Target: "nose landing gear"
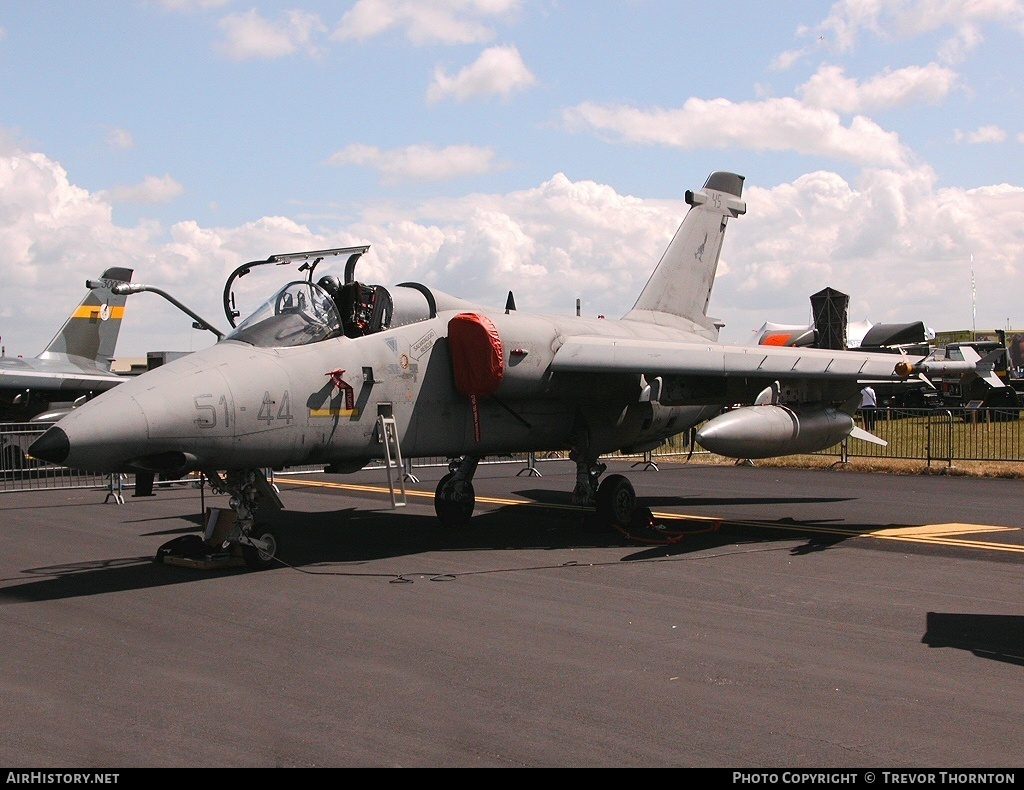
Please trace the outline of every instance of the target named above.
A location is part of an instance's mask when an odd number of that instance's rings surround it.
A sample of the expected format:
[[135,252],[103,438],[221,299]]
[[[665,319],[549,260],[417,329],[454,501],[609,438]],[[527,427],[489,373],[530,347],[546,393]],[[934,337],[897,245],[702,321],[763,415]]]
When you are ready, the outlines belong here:
[[265,569],[272,564],[278,550],[278,541],[274,534],[256,525],[255,514],[259,508],[268,506],[276,511],[282,509],[283,505],[276,491],[260,469],[229,470],[224,481],[214,472],[211,482],[215,491],[219,489],[230,494],[229,504],[235,514],[234,525],[224,543],[238,546],[247,567],[253,570]]
[[277,537],[272,532],[257,525],[254,517],[259,508],[282,509],[280,498],[261,470],[229,470],[223,479],[218,472],[205,472],[215,493],[226,493],[230,495],[229,504],[234,516],[230,521],[221,519],[227,512],[211,513],[211,520],[204,538],[194,535],[183,536],[161,546],[156,555],[156,561],[209,569],[237,566],[243,564],[252,570],[261,570],[271,566],[277,556],[279,545]]

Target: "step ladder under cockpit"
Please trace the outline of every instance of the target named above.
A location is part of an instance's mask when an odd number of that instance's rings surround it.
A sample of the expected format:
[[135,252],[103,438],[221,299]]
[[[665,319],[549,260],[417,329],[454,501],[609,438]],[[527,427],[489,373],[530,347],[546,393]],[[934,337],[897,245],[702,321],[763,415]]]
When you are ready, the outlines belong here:
[[[384,448],[384,461],[387,474],[392,507],[396,508],[406,506],[407,500],[405,482],[406,470],[402,459],[396,419],[390,416],[379,415],[377,424],[379,435]],[[396,494],[396,481],[398,490]]]

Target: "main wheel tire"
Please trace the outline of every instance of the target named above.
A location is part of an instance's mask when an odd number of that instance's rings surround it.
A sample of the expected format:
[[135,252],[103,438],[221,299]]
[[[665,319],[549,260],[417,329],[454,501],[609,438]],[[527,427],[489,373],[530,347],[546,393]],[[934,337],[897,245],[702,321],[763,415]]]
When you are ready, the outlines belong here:
[[275,535],[269,532],[264,532],[254,537],[254,539],[266,544],[266,550],[242,543],[241,548],[243,559],[247,567],[252,570],[262,570],[271,566],[277,554],[278,548],[278,542]]
[[595,499],[597,513],[602,519],[606,519],[612,525],[625,528],[630,525],[637,507],[637,498],[633,487],[628,478],[618,474],[612,474],[600,483]]
[[436,514],[442,525],[449,528],[465,526],[469,522],[475,507],[475,492],[471,481],[452,482],[456,473],[449,473],[441,478],[436,489],[434,501]]

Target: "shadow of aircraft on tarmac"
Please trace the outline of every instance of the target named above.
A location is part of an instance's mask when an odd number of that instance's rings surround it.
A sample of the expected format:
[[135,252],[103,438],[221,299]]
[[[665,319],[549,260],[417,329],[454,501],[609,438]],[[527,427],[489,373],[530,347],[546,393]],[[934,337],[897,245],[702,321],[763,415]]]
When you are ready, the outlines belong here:
[[[790,519],[774,522],[774,529],[760,529],[755,525],[717,522],[712,530],[706,526],[680,535],[668,545],[645,545],[629,535],[611,529],[597,531],[582,529],[583,510],[529,503],[506,505],[479,515],[468,528],[440,529],[434,517],[386,510],[373,511],[355,507],[328,511],[284,510],[267,516],[274,529],[287,538],[287,548],[274,567],[318,574],[377,576],[395,578],[412,573],[430,575],[429,562],[397,573],[373,571],[366,565],[394,558],[413,559],[437,553],[543,550],[547,552],[614,549],[617,553],[599,560],[608,564],[670,558],[740,544],[770,545],[800,537],[803,525]],[[0,588],[0,604],[71,598],[203,580],[218,575],[245,573],[243,568],[196,569],[155,563],[153,555],[118,557],[26,569],[29,580]],[[143,533],[147,536],[194,534],[202,529],[197,516],[179,516],[180,526]],[[821,535],[811,534],[811,541],[820,541]],[[829,539],[843,540],[840,534]]]
[[950,647],[970,651],[976,656],[1017,665],[1024,666],[1024,616],[945,613],[928,612],[926,623],[926,632],[922,639],[923,643],[933,648]]

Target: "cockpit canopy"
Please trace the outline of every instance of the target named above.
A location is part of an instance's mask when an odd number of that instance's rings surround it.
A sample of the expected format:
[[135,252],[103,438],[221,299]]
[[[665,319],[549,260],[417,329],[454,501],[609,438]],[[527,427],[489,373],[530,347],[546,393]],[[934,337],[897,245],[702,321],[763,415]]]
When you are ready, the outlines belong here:
[[[273,255],[264,260],[247,262],[235,269],[226,282],[223,296],[225,313],[231,326],[236,328],[223,340],[236,340],[260,347],[277,348],[300,346],[337,337],[355,338],[435,318],[439,307],[437,296],[441,298],[444,309],[460,309],[473,306],[463,300],[456,299],[414,282],[402,283],[392,289],[358,282],[354,276],[355,263],[370,247],[369,245]],[[240,314],[235,308],[233,284],[258,266],[283,264],[300,263],[299,272],[306,272],[306,279],[290,282],[236,327],[235,320]],[[343,281],[333,276],[323,276],[314,284],[314,270],[323,259],[347,255]]]
[[342,325],[339,310],[331,296],[317,285],[306,281],[294,281],[283,287],[227,336],[225,340],[238,340],[259,347],[293,347],[317,342],[342,333]]
[[[368,285],[355,281],[339,285],[336,278],[325,277],[317,284],[307,281],[294,281],[283,287],[224,339],[245,342],[258,347],[290,347],[304,345],[340,336],[353,338],[382,331],[392,325],[394,302],[391,294],[384,286]],[[425,298],[417,292],[417,299],[424,304],[417,306],[415,321],[429,317]]]

